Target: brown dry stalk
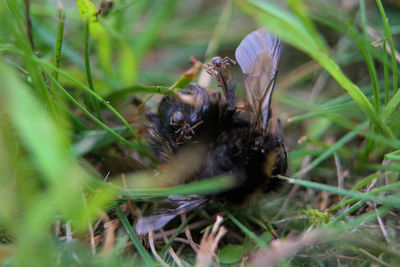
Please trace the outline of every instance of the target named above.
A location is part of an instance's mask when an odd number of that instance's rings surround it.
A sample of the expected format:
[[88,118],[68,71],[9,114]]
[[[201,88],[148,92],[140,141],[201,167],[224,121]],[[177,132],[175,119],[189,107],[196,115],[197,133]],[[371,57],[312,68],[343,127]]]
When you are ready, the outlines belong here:
[[[191,234],[190,229],[187,224],[184,229],[185,233],[185,234],[190,245],[196,254],[198,253],[198,245],[194,242],[192,237]],[[184,222],[186,219],[186,215],[184,214],[182,214],[181,217],[182,222]]]
[[149,244],[153,255],[160,264],[165,267],[168,267],[168,264],[164,261],[163,260],[158,254],[154,246],[154,242],[153,233],[151,230],[148,235],[149,240]]
[[[172,248],[171,245],[168,249],[168,252],[178,266],[178,267],[182,267],[184,266],[183,264],[175,252]],[[161,230],[161,232],[163,235],[164,242],[167,243],[168,241],[168,239],[165,234],[163,230]]]
[[115,230],[119,227],[120,223],[120,221],[119,220],[115,220],[111,221],[106,213],[102,213],[102,219],[104,223],[104,227],[105,231],[103,234],[104,238],[102,252],[103,256],[108,254],[113,250],[115,241]]
[[204,267],[211,266],[212,262],[212,258],[216,258],[215,252],[218,246],[219,240],[226,234],[227,230],[222,226],[220,226],[223,220],[221,216],[217,216],[216,221],[210,233],[209,229],[205,232],[201,240],[200,248],[197,254],[196,261],[196,267]]

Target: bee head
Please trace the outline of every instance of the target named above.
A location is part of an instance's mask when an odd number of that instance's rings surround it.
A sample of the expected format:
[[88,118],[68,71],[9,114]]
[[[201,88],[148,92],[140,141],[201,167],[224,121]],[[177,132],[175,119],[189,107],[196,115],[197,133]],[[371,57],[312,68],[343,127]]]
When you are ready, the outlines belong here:
[[212,64],[217,67],[222,67],[223,63],[223,59],[221,57],[217,56],[215,58],[214,56],[211,60]]

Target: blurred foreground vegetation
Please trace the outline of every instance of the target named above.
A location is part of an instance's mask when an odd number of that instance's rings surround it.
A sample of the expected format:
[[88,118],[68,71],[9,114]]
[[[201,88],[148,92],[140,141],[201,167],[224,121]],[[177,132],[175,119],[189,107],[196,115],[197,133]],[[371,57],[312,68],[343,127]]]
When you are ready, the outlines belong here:
[[[399,62],[400,5],[398,1],[305,1],[199,1],[160,0],[46,1],[1,0],[0,8],[0,260],[3,265],[50,266],[59,265],[94,266],[127,265],[198,265],[209,258],[221,264],[303,266],[363,266],[399,264],[400,152],[400,119]],[[153,202],[172,194],[202,193],[225,188],[227,180],[219,179],[166,189],[151,170],[157,165],[146,141],[146,111],[155,111],[162,96],[181,89],[192,78],[182,75],[191,68],[190,57],[206,62],[215,55],[234,57],[234,50],[244,36],[261,26],[280,36],[284,43],[281,65],[273,101],[274,115],[282,120],[289,153],[289,171],[286,186],[251,207],[231,212],[225,206],[216,206],[210,211],[196,211],[179,219],[163,235],[159,233],[150,238],[136,236],[131,223]],[[213,239],[216,257],[196,253],[204,228],[213,224],[217,213],[223,216],[226,233],[220,241]],[[216,83],[211,83],[208,88],[217,90]],[[206,78],[202,72],[194,81]]]

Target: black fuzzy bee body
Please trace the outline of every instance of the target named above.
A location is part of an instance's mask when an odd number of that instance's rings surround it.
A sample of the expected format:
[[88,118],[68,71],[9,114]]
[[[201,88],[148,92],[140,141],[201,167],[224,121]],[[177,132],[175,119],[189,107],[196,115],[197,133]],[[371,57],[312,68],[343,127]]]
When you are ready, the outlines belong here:
[[[287,169],[287,155],[283,139],[283,135],[280,126],[278,131],[272,131],[268,125],[271,114],[270,104],[280,57],[280,50],[281,46],[280,41],[261,28],[246,37],[236,51],[236,58],[245,76],[245,83],[248,106],[243,108],[237,105],[235,89],[235,85],[227,74],[225,64],[237,62],[230,59],[213,60],[219,64],[210,65],[207,72],[214,77],[224,93],[210,93],[196,84],[191,84],[176,97],[168,96],[163,98],[158,108],[158,113],[150,117],[152,125],[150,135],[155,154],[161,162],[167,162],[173,159],[185,148],[197,145],[205,148],[205,152],[199,165],[198,169],[185,178],[185,182],[205,179],[221,175],[228,175],[233,177],[234,184],[231,189],[214,195],[190,196],[185,204],[180,198],[173,209],[166,210],[158,215],[143,218],[139,220],[136,229],[139,234],[147,233],[149,229],[156,230],[163,227],[169,220],[178,215],[189,211],[204,203],[208,199],[213,198],[235,204],[241,204],[249,202],[254,195],[267,193],[278,187],[282,181],[275,176],[285,174]],[[162,215],[166,216],[170,219],[160,219]]]
[[170,118],[177,112],[184,114],[184,119],[188,124],[195,125],[203,121],[196,129],[191,142],[198,142],[207,147],[207,152],[200,172],[186,180],[191,181],[203,179],[224,174],[233,175],[236,187],[230,191],[222,193],[219,197],[225,198],[230,202],[239,204],[245,202],[251,194],[255,192],[266,193],[278,187],[281,181],[272,177],[286,172],[287,166],[286,153],[281,134],[269,133],[265,134],[256,132],[252,129],[256,127],[246,119],[246,112],[239,110],[230,111],[219,94],[210,95],[202,88],[196,84],[192,84],[182,92],[188,94],[200,95],[204,104],[197,108],[189,104],[184,103],[173,97],[165,97],[159,105],[158,116],[151,117],[153,126],[151,133],[153,148],[161,162],[167,162],[177,154],[184,147],[191,143],[178,143],[179,136],[176,132],[177,127],[171,124]]

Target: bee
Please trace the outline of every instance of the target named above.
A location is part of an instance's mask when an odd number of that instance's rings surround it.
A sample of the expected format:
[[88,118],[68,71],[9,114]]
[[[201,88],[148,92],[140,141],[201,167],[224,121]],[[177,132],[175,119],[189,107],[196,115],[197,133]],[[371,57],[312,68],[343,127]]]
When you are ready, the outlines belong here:
[[[242,40],[235,53],[236,61],[227,58],[215,57],[207,68],[207,72],[215,79],[221,88],[223,93],[209,93],[198,85],[193,83],[183,90],[180,97],[165,96],[159,105],[158,112],[150,117],[152,125],[150,134],[155,154],[161,162],[168,162],[194,142],[207,148],[199,169],[184,180],[189,181],[200,180],[222,175],[229,175],[233,178],[234,184],[229,190],[212,195],[172,196],[165,200],[171,208],[158,210],[157,214],[139,219],[136,228],[137,234],[143,234],[160,229],[176,216],[190,211],[204,204],[211,199],[225,201],[234,205],[242,205],[253,199],[253,194],[265,194],[277,188],[282,182],[276,175],[285,175],[287,168],[287,154],[283,138],[282,128],[279,119],[275,130],[270,124],[271,115],[271,101],[281,56],[281,41],[261,28],[249,34]],[[227,73],[227,66],[237,63],[240,67],[244,75],[244,82],[246,93],[246,103],[245,108],[239,108],[235,84],[232,79]],[[191,142],[181,142],[182,138]]]

